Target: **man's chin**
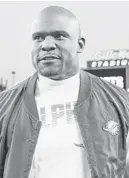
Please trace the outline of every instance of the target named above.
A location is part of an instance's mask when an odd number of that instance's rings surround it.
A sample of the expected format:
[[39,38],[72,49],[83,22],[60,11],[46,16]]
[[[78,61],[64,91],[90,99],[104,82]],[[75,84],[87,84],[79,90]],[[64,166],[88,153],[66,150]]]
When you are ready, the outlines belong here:
[[48,78],[56,80],[60,80],[58,79],[60,78],[59,71],[40,71],[40,75],[41,75]]

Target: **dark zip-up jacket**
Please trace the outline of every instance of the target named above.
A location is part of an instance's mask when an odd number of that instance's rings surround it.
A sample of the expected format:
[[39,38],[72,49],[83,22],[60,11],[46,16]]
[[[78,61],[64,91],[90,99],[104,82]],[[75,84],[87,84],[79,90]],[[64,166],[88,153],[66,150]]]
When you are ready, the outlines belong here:
[[[74,109],[74,114],[77,119],[84,143],[84,148],[87,152],[88,156],[88,161],[91,172],[92,178],[129,178],[128,167],[128,143],[126,139],[128,135],[129,119],[129,97],[127,92],[123,89],[117,87],[101,79],[82,70],[80,72],[80,86],[78,99]],[[0,93],[0,178],[28,178],[32,160],[41,126],[41,122],[39,119],[36,105],[34,97],[36,81],[37,79],[37,72],[35,74],[11,89]]]

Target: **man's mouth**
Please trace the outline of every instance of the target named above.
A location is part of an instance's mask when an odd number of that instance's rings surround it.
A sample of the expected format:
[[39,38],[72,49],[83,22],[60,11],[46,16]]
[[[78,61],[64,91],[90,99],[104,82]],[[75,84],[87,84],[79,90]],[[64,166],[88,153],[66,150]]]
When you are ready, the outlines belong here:
[[52,61],[59,60],[60,58],[58,56],[54,55],[46,55],[44,56],[39,58],[39,62],[42,61],[47,61],[45,62],[49,61],[47,62]]

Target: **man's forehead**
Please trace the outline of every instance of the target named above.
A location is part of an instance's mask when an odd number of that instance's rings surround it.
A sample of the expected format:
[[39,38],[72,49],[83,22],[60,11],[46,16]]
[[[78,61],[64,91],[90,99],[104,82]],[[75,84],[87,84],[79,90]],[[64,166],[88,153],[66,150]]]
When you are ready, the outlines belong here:
[[60,15],[55,14],[57,15],[51,16],[47,15],[43,16],[39,16],[36,20],[33,21],[31,31],[32,33],[40,31],[53,31],[53,30],[55,31],[64,30],[62,31],[74,29],[76,30],[77,29],[78,31],[78,24],[76,20],[68,17],[68,16],[62,14]]
[[32,24],[31,33],[33,33],[39,31],[51,31],[56,30],[56,31],[60,30],[66,31],[64,30],[72,31],[76,33],[76,32],[80,34],[80,26],[76,17],[73,13],[66,9],[62,7],[56,6],[50,6],[46,8],[42,10],[41,10],[36,19],[37,20],[34,20]]

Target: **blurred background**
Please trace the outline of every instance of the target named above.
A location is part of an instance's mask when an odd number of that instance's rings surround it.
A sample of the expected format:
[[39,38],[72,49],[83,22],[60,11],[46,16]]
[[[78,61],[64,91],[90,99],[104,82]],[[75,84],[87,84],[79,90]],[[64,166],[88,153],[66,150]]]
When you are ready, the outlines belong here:
[[[0,91],[11,87],[30,76],[34,71],[31,61],[31,41],[30,30],[32,21],[40,10],[50,5],[55,5],[62,6],[68,9],[74,13],[78,18],[80,22],[82,30],[82,33],[86,39],[86,43],[85,50],[80,56],[80,67],[90,70],[94,68],[91,72],[95,74],[95,70],[99,70],[104,69],[104,73],[111,67],[119,68],[124,68],[124,72],[119,75],[119,69],[117,73],[112,73],[113,77],[119,77],[118,81],[122,75],[127,77],[129,64],[128,60],[129,58],[128,52],[129,46],[129,2],[127,1],[65,1],[20,1],[16,2],[10,1],[8,2],[4,1],[0,1]],[[108,62],[103,65],[103,61],[102,61],[101,65],[91,63],[87,65],[87,61],[102,60],[100,59],[104,60],[108,60]],[[113,60],[117,63],[110,66],[109,60]],[[121,85],[124,86],[128,89],[127,82],[127,78],[124,78],[126,84]],[[118,55],[123,49],[126,54]],[[121,60],[124,60],[127,59],[127,62],[121,63]],[[118,54],[113,59],[114,52]],[[116,79],[111,80],[116,84],[120,81],[114,82]],[[101,74],[97,74],[103,77],[103,71]],[[108,73],[108,76],[105,75],[104,77],[110,77]],[[120,58],[120,62],[116,61]],[[110,56],[110,50],[112,54]],[[105,78],[108,80],[110,78]]]

